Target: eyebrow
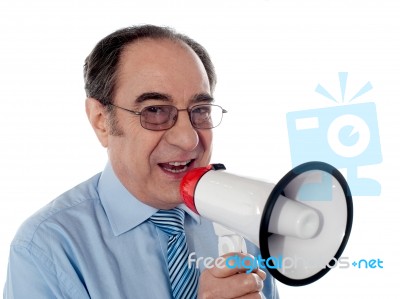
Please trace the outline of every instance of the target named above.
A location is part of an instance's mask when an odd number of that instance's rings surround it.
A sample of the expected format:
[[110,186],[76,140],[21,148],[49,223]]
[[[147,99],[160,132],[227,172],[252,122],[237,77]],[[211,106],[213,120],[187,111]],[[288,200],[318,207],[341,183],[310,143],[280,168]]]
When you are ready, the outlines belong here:
[[[137,103],[142,103],[146,101],[147,100],[158,100],[162,101],[171,102],[173,101],[171,96],[167,94],[156,92],[147,92],[138,96],[135,101]],[[200,93],[193,96],[192,96],[190,101],[193,103],[205,102],[209,102],[210,103],[214,101],[213,97],[207,93]]]
[[156,92],[146,92],[137,97],[135,101],[137,103],[141,103],[147,100],[155,100],[168,101],[172,102],[172,97],[167,94],[160,93]]
[[198,93],[200,94],[196,94],[191,98],[191,102],[193,103],[206,102],[210,103],[214,102],[214,99],[210,94],[206,93]]

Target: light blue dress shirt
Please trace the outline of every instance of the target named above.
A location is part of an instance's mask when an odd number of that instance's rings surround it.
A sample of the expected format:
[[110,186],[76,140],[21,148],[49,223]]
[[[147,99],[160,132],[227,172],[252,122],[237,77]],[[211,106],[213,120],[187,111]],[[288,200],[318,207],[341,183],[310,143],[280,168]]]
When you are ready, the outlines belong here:
[[[168,236],[147,220],[157,210],[140,202],[127,191],[115,175],[109,163],[104,171],[63,194],[40,210],[26,221],[18,231],[11,245],[7,280],[4,289],[4,299],[33,299],[58,298],[81,299],[107,299],[138,298],[165,299],[172,298],[167,267],[166,249]],[[183,207],[190,216],[185,217],[185,229],[190,252],[196,252],[197,257],[218,257],[217,240],[211,223]],[[264,289],[265,298],[274,299],[278,298],[275,282],[268,274]],[[254,245],[247,243],[248,251],[254,254],[258,254]],[[200,271],[204,265],[200,262]]]

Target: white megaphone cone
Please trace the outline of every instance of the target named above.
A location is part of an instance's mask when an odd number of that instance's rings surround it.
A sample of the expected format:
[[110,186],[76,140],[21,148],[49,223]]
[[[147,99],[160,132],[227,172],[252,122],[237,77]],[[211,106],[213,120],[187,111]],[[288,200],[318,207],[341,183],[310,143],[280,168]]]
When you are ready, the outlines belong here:
[[186,205],[195,212],[215,223],[216,234],[220,236],[219,250],[221,254],[231,251],[245,251],[245,243],[241,241],[241,236],[258,246],[270,272],[277,280],[289,285],[298,286],[312,283],[327,273],[331,268],[329,263],[338,259],[342,253],[349,237],[352,223],[352,200],[349,188],[341,173],[330,165],[322,162],[309,162],[296,167],[276,184],[243,177],[226,172],[223,164],[216,164],[190,171],[181,181],[181,195]]

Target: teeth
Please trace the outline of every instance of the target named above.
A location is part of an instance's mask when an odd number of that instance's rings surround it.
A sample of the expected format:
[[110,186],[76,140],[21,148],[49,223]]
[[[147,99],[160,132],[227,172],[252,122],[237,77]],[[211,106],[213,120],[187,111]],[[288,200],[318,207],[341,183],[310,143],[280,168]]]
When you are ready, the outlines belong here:
[[189,161],[181,162],[169,162],[168,164],[172,166],[183,166],[189,164],[191,160],[187,160]]
[[166,170],[173,173],[179,173],[184,172],[186,171],[188,167],[186,165],[184,168],[180,169],[167,169],[163,168]]
[[189,160],[181,162],[176,161],[172,162],[168,162],[167,164],[174,167],[180,167],[176,169],[174,168],[164,167],[164,170],[174,173],[179,173],[187,171],[188,167],[188,165],[191,161],[192,160]]

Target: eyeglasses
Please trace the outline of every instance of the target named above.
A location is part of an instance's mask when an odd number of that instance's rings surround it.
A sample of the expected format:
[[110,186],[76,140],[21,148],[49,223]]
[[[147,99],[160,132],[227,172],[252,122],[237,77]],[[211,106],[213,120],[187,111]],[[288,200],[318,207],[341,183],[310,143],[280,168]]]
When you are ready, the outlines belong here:
[[110,103],[109,105],[124,110],[140,117],[140,122],[142,127],[149,130],[156,131],[167,130],[173,127],[177,120],[179,111],[187,111],[189,116],[190,121],[193,127],[199,129],[211,129],[216,127],[221,123],[223,116],[228,111],[217,105],[211,104],[199,104],[186,109],[179,109],[171,105],[158,105],[148,106],[142,109],[140,112],[127,109]]

